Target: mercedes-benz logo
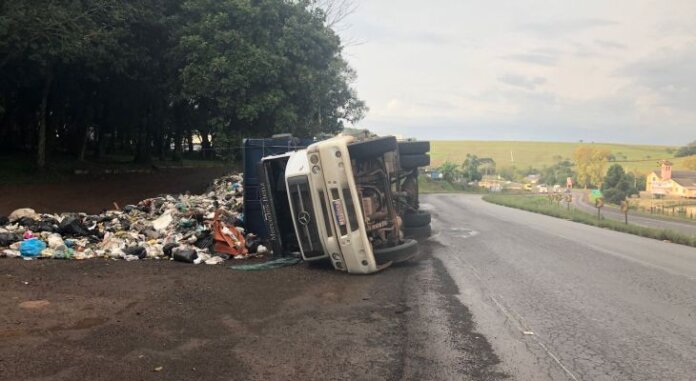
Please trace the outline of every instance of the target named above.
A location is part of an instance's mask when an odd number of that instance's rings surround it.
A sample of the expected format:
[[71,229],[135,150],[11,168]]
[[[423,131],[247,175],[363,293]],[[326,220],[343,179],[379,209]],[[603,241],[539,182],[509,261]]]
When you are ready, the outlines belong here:
[[298,221],[300,224],[305,226],[308,225],[311,220],[310,214],[306,211],[302,211],[299,215],[298,217]]

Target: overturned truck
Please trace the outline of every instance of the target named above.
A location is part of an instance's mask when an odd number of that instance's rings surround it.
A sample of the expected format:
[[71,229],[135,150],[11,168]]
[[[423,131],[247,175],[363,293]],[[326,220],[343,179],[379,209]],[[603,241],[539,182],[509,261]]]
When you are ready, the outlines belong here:
[[417,241],[413,238],[426,238],[431,234],[430,213],[419,210],[418,191],[418,168],[429,165],[429,142],[415,141],[398,142],[393,136],[372,138],[360,141],[350,136],[339,136],[310,144],[307,148],[263,158],[259,164],[260,186],[262,213],[275,252],[300,252],[305,261],[330,261],[335,269],[358,274],[367,274],[379,271],[395,263],[411,259],[417,254]]

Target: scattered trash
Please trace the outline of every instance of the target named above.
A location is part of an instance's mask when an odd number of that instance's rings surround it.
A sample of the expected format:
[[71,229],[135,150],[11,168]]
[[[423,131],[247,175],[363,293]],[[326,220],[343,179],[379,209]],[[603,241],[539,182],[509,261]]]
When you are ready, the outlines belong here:
[[88,230],[84,227],[77,217],[65,217],[61,222],[59,226],[59,231],[63,234],[67,235],[86,236],[90,234]]
[[25,309],[40,309],[48,306],[51,303],[47,300],[32,300],[28,301],[20,302],[19,307]]
[[242,257],[248,254],[245,239],[240,228],[233,226],[229,226],[222,221],[222,218],[217,212],[214,217],[213,227],[214,231],[214,251],[218,253],[225,253],[237,257]]
[[155,367],[154,370],[155,372],[159,372],[163,370],[163,366],[157,366],[159,367]]
[[204,262],[209,265],[216,265],[220,263],[224,262],[225,258],[224,260],[223,258],[218,256],[215,256],[208,259]]
[[534,332],[530,331],[523,331],[523,334],[526,335],[534,335]]
[[23,257],[36,257],[40,255],[42,250],[46,249],[46,244],[38,238],[30,238],[23,241],[20,245],[20,252]]
[[19,235],[15,233],[0,233],[0,246],[7,247],[14,243],[22,240],[22,236]]
[[144,259],[147,255],[146,249],[144,247],[138,246],[129,246],[131,247],[127,247],[124,251],[127,255],[129,255],[137,257],[137,259]]
[[178,249],[173,251],[173,259],[176,261],[191,263],[195,263],[194,262],[198,257],[198,256],[195,250],[189,249]]
[[191,263],[219,264],[230,258],[243,259],[267,254],[268,250],[257,236],[245,233],[243,211],[243,175],[232,174],[214,180],[208,191],[200,195],[163,195],[144,200],[134,205],[126,205],[119,210],[118,205],[114,204],[115,209],[94,215],[80,213],[41,214],[30,208],[17,209],[7,217],[0,217],[0,257],[46,258],[80,260],[94,258],[133,261],[151,259],[171,259],[182,262]]
[[19,220],[23,218],[28,218],[33,220],[37,220],[40,218],[38,214],[33,209],[27,208],[21,208],[14,211],[7,217],[10,222],[14,222]]
[[159,218],[153,221],[152,226],[158,231],[162,231],[170,225],[173,220],[173,219],[170,213],[166,213]]

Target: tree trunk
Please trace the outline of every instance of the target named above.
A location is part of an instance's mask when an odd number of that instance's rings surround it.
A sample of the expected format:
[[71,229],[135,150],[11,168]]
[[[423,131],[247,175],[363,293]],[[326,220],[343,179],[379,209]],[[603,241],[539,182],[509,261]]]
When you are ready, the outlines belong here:
[[85,159],[89,137],[90,130],[89,126],[85,125],[84,130],[82,142],[79,155],[79,160],[81,161],[85,161]]
[[173,161],[182,161],[182,142],[183,136],[182,132],[182,127],[180,124],[176,126],[175,132],[173,138],[174,149],[172,155]]
[[193,130],[189,125],[187,132],[187,137],[188,143],[187,141],[188,147],[188,152],[189,154],[193,153],[194,149],[193,140]]
[[138,139],[136,143],[136,148],[135,163],[143,164],[150,163],[151,159],[150,145],[152,136],[150,132],[151,116],[151,110],[148,106],[148,108],[145,115],[142,120],[142,126],[137,133]]
[[48,73],[45,80],[39,112],[39,127],[37,147],[37,165],[39,169],[44,169],[46,164],[46,140],[47,118],[47,105],[51,87],[53,80],[53,72],[52,68],[49,68]]

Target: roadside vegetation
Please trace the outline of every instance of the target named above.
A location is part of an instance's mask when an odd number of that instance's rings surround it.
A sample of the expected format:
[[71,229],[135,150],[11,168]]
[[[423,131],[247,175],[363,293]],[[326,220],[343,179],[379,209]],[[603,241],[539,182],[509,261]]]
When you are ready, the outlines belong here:
[[152,0],[117,2],[100,0],[66,1],[40,0],[30,1],[0,1],[0,152],[22,158],[29,157],[35,172],[77,161],[109,162],[113,156],[126,156],[131,163],[144,164],[165,160],[178,161],[196,157],[208,160],[238,158],[241,139],[288,132],[300,137],[339,132],[343,127],[361,119],[367,108],[350,85],[357,76],[342,55],[343,43],[331,26],[351,8],[340,7],[341,1],[324,1]]
[[446,180],[434,180],[426,176],[422,175],[418,178],[419,186],[419,193],[423,194],[434,193],[487,193],[479,187],[472,187],[457,183],[453,183]]
[[649,238],[671,242],[684,245],[696,247],[696,236],[691,236],[665,229],[657,229],[622,223],[618,221],[603,219],[598,220],[596,215],[572,208],[568,209],[563,202],[558,203],[549,199],[548,197],[535,195],[516,195],[490,194],[483,197],[485,201],[504,206],[511,207],[532,212],[599,227]]

